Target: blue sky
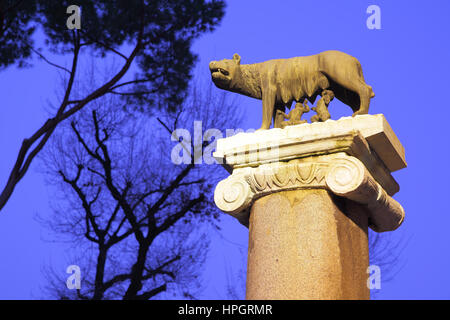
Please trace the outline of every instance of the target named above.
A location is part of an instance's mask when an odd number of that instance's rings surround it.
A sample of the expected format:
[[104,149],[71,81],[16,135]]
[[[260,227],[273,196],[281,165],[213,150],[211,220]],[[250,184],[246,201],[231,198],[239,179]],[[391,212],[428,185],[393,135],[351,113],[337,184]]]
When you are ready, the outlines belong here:
[[[373,87],[376,97],[372,99],[370,113],[374,114],[383,113],[405,148],[408,167],[393,174],[400,185],[400,192],[394,197],[405,207],[406,217],[404,224],[392,234],[392,239],[409,240],[400,257],[403,267],[393,280],[383,283],[377,299],[450,299],[450,293],[450,236],[447,230],[450,220],[447,203],[449,188],[446,182],[450,177],[446,165],[448,161],[448,120],[450,113],[448,98],[450,66],[450,53],[448,16],[450,11],[450,2],[446,0],[426,1],[370,1],[358,0],[336,1],[331,0],[317,1],[245,1],[229,0],[224,20],[214,33],[204,35],[194,43],[193,50],[200,55],[195,71],[197,75],[208,75],[208,61],[232,57],[233,53],[240,53],[242,63],[254,63],[270,59],[309,55],[332,49],[344,51],[358,58],[362,65],[366,82]],[[40,285],[44,284],[41,269],[46,263],[62,269],[67,246],[44,241],[48,238],[45,230],[33,219],[35,214],[49,212],[49,195],[42,176],[35,164],[24,180],[20,183],[11,199],[0,215],[0,298],[20,299],[38,297],[40,293]],[[10,68],[0,74],[1,113],[0,120],[0,144],[2,152],[0,159],[0,183],[4,184],[23,137],[29,136],[46,118],[48,100],[53,100],[59,81],[57,70],[37,60],[32,68],[23,70]],[[220,298],[227,275],[245,268],[248,231],[235,220],[225,217],[222,232],[212,234],[213,243],[209,261],[205,268],[207,283],[206,298]],[[243,97],[240,103],[248,112],[244,128],[259,128],[261,119],[261,101]],[[370,30],[366,27],[367,7],[374,4],[381,8],[381,30]],[[329,107],[333,116],[351,115],[351,109],[333,102]]]

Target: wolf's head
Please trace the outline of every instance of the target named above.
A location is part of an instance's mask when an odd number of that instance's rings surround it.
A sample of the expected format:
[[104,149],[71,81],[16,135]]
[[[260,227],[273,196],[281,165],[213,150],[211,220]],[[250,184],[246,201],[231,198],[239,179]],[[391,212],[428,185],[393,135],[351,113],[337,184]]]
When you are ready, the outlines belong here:
[[240,62],[241,58],[238,54],[234,54],[232,59],[225,59],[218,61],[210,61],[209,66],[213,82],[219,88],[223,89],[228,90],[232,89],[234,83],[239,76],[240,72]]

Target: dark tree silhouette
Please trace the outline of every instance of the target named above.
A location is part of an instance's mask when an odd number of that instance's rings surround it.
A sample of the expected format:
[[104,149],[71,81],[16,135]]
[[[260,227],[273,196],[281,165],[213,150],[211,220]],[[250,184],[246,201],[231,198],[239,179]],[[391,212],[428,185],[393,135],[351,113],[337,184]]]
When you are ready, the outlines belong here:
[[0,0],[0,70],[12,64],[17,63],[19,67],[24,65],[26,60],[30,57],[32,51],[31,48],[33,42],[31,37],[36,27],[30,24],[31,20],[35,17],[37,7],[36,6],[36,1],[12,0]]
[[[41,155],[44,171],[55,196],[52,202],[53,214],[47,217],[39,217],[42,223],[64,239],[73,242],[73,256],[71,260],[83,269],[82,286],[76,293],[66,288],[66,281],[47,269],[48,284],[47,291],[54,297],[66,299],[149,299],[162,292],[176,292],[179,297],[193,297],[200,284],[196,280],[208,247],[208,241],[201,229],[215,224],[218,212],[212,201],[215,183],[227,173],[218,165],[196,164],[194,149],[206,150],[211,141],[184,141],[171,132],[176,128],[185,128],[194,138],[193,121],[201,121],[204,129],[211,128],[224,129],[240,122],[241,117],[238,112],[234,100],[230,100],[225,93],[213,94],[213,87],[202,90],[192,89],[192,95],[180,106],[176,118],[169,113],[157,118],[137,117],[122,108],[122,103],[114,96],[97,100],[56,131],[48,147]],[[173,151],[179,139],[190,159],[190,163],[177,165],[172,162]]]
[[[91,102],[105,95],[116,95],[126,100],[130,104],[175,111],[183,100],[196,56],[190,50],[192,41],[204,32],[213,30],[224,14],[224,1],[214,0],[80,0],[76,2],[82,9],[82,29],[68,30],[66,26],[66,9],[72,1],[36,0],[17,0],[15,1],[0,1],[0,68],[16,63],[22,64],[34,53],[50,65],[67,74],[68,79],[63,96],[53,115],[37,130],[29,138],[24,139],[16,160],[4,189],[0,192],[0,210],[4,207],[19,181],[23,178],[37,154],[41,151],[58,125],[78,112]],[[115,56],[122,60],[122,64],[109,79],[88,91],[84,96],[75,98],[73,94],[74,83],[80,80],[78,69],[83,59],[94,55],[101,57]],[[46,37],[47,48],[54,53],[71,56],[71,68],[66,68],[51,61],[35,47],[32,41],[33,32],[36,26],[42,27]],[[135,71],[134,78],[130,75],[131,69]]]

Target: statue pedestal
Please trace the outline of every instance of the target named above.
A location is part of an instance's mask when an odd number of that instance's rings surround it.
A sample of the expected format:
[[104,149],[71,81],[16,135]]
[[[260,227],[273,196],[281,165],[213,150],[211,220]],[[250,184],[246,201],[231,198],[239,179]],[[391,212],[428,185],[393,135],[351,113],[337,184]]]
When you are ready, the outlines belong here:
[[378,232],[391,231],[400,226],[404,217],[403,207],[391,197],[400,189],[390,172],[406,167],[403,148],[386,121],[383,115],[363,115],[318,123],[297,125],[285,128],[238,134],[232,137],[219,140],[214,155],[232,174],[217,185],[214,196],[216,205],[223,211],[232,215],[249,228],[249,248],[247,278],[247,299],[369,299],[369,290],[367,286],[368,249],[367,232],[369,227]]

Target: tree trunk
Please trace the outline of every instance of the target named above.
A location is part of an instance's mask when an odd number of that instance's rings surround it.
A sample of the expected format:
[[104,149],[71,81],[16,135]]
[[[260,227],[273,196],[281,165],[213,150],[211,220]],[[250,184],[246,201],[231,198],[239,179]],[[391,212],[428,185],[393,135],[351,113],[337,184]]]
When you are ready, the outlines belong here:
[[136,262],[132,268],[131,277],[131,281],[129,286],[124,296],[123,300],[131,300],[136,299],[137,294],[142,288],[142,280],[145,268],[145,264],[148,250],[149,248],[149,243],[145,242],[139,246],[138,255]]
[[103,298],[104,292],[103,284],[104,278],[105,268],[107,256],[107,250],[104,246],[100,246],[99,249],[99,254],[97,258],[96,276],[95,278],[94,291],[93,300],[100,300]]

